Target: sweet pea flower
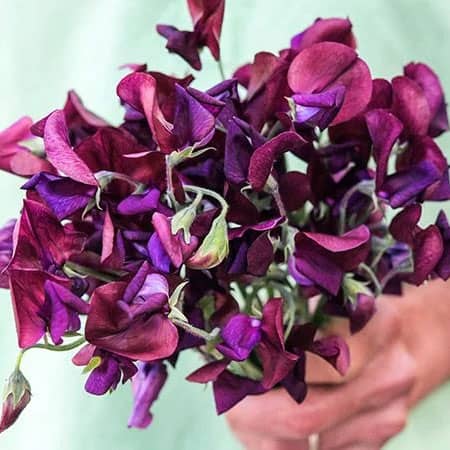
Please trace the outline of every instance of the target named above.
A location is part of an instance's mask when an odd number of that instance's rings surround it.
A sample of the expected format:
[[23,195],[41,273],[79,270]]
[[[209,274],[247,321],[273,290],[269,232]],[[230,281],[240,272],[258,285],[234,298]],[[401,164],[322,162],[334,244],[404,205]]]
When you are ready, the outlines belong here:
[[134,403],[132,412],[128,422],[128,426],[134,428],[145,429],[151,424],[153,417],[150,411],[151,406],[157,399],[159,394],[165,383],[167,378],[167,370],[165,365],[161,362],[155,362],[151,363],[140,363],[138,367],[138,371],[132,379],[132,385],[134,397]]
[[300,52],[291,63],[287,77],[290,89],[297,94],[316,94],[325,92],[337,86],[345,86],[345,95],[341,106],[331,125],[335,125],[346,121],[356,116],[363,111],[371,99],[372,89],[372,81],[370,72],[365,62],[361,60],[353,49],[343,44],[332,42],[322,42],[313,45]]
[[29,383],[20,370],[15,369],[9,378],[5,389],[2,408],[2,411],[0,419],[0,433],[3,432],[14,424],[17,420],[30,401],[31,399],[31,388]]
[[251,352],[259,342],[261,338],[261,321],[244,314],[237,314],[229,320],[221,331],[221,336],[223,340],[223,344],[219,344],[217,348],[223,355],[233,360],[240,361],[247,359]]
[[300,51],[316,43],[327,41],[328,42],[335,42],[344,44],[352,48],[356,48],[356,42],[354,34],[352,32],[352,24],[349,19],[333,18],[321,19],[323,18],[318,18],[312,25],[300,33],[294,36],[291,40],[291,48],[297,51]]
[[32,137],[30,130],[32,122],[31,118],[25,116],[15,122],[3,131],[0,131],[0,169],[22,176],[28,177],[44,170],[52,171],[53,169],[51,165],[46,159],[34,154],[22,142],[28,140]]
[[341,285],[344,272],[353,270],[362,262],[366,259],[369,251],[370,230],[364,224],[340,236],[334,236],[320,233],[308,232],[298,232],[295,239],[296,246],[295,259],[295,266],[296,272],[291,273],[294,277],[297,271],[305,277],[312,281],[317,286],[334,295],[338,293]]
[[99,287],[95,290],[91,299],[90,310],[86,325],[86,338],[92,344],[102,349],[128,358],[146,361],[152,361],[171,356],[177,347],[178,339],[177,327],[168,318],[168,301],[169,289],[167,281],[163,276],[152,272],[148,263],[144,262],[129,283],[122,281],[109,283]]
[[137,368],[133,362],[127,358],[108,352],[98,348],[90,344],[86,344],[72,359],[73,363],[78,366],[86,366],[90,371],[89,375],[85,384],[85,391],[93,395],[103,395],[116,389],[119,382],[125,383],[136,374]]
[[[63,108],[64,117],[68,127],[69,138],[72,145],[76,145],[88,136],[92,135],[98,130],[109,125],[106,121],[87,109],[78,95],[74,90],[70,90],[67,95],[66,103]],[[48,116],[31,125],[31,131],[35,136],[44,137],[44,132],[47,120],[49,116]]]
[[8,275],[5,270],[9,263],[13,253],[13,231],[16,224],[16,220],[12,219],[5,224],[0,230],[0,288],[9,288]]

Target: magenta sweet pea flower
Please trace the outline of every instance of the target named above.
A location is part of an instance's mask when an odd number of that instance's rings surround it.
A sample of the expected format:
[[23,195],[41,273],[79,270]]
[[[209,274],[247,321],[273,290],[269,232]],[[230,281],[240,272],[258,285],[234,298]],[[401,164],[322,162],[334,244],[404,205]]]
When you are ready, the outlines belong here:
[[16,220],[12,219],[5,224],[0,230],[0,287],[7,289],[9,286],[9,281],[8,275],[5,269],[6,269],[9,263],[13,253],[13,232],[16,224]]
[[352,32],[352,24],[349,19],[333,18],[321,19],[323,18],[318,18],[314,23],[305,30],[291,38],[291,48],[297,51],[300,51],[311,46],[312,45],[321,42],[335,42],[344,44],[352,48],[356,48],[356,42],[354,34]]
[[289,68],[288,83],[293,92],[297,94],[316,94],[327,91],[338,86],[345,86],[344,100],[338,113],[331,124],[335,125],[346,121],[361,113],[370,101],[372,92],[372,81],[370,72],[365,62],[361,60],[353,49],[343,44],[331,42],[321,42],[313,45],[300,52],[292,62]]
[[41,171],[52,171],[53,169],[50,163],[45,159],[32,153],[22,142],[32,138],[30,130],[32,120],[28,117],[23,117],[4,130],[0,132],[0,169],[22,176],[31,176]]
[[224,343],[218,345],[217,348],[223,355],[233,360],[242,361],[248,358],[251,352],[259,342],[261,339],[261,321],[244,314],[237,314],[228,321],[220,333]]

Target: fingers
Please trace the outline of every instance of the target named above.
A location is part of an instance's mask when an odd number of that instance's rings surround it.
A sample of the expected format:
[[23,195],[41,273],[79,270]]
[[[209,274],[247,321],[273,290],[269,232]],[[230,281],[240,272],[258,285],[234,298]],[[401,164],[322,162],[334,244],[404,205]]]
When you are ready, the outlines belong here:
[[[327,430],[320,434],[320,450],[348,450],[352,449],[363,450],[379,449],[390,439],[402,431],[406,424],[407,418],[407,396],[404,396],[377,410],[361,414],[332,429]],[[272,439],[246,433],[238,432],[237,435],[247,450],[309,450],[308,439],[295,440],[281,439]]]
[[261,396],[248,398],[239,404],[228,413],[228,419],[233,429],[245,432],[255,433],[268,437],[276,439],[298,440],[305,439],[311,434],[324,431],[346,421],[355,415],[368,410],[378,408],[395,398],[408,394],[412,387],[415,379],[415,370],[414,361],[400,344],[396,344],[386,352],[377,356],[357,378],[346,384],[335,386],[315,386],[310,388],[305,402],[300,405],[296,404],[284,390],[275,390]]
[[361,448],[365,445],[380,447],[393,437],[402,431],[406,425],[408,412],[407,399],[406,395],[395,400],[386,406],[381,408],[363,413],[352,418],[334,428],[324,431],[320,436],[320,450],[334,450],[352,448]]
[[309,384],[341,384],[349,381],[359,375],[363,369],[367,366],[368,361],[372,360],[379,352],[384,350],[388,345],[399,338],[401,331],[401,319],[395,298],[385,296],[381,297],[377,300],[377,311],[372,319],[361,332],[353,335],[349,333],[347,321],[343,319],[339,319],[332,321],[326,332],[327,335],[331,335],[336,334],[344,337],[350,349],[350,367],[347,373],[344,377],[338,374],[336,370],[321,358],[316,355],[311,354],[307,354],[307,368],[306,379]]

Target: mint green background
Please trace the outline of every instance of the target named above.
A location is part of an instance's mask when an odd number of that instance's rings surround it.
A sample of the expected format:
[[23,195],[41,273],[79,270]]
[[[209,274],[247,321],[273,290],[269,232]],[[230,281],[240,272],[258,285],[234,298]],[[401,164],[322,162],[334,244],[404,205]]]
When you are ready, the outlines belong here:
[[[121,113],[115,94],[115,85],[123,74],[116,69],[124,62],[149,62],[150,68],[183,74],[187,67],[178,57],[166,55],[163,42],[154,31],[155,23],[167,23],[187,27],[190,23],[183,0],[0,0],[0,130],[24,113],[38,119],[54,108],[62,107],[67,89],[75,88],[89,107],[114,123],[118,123]],[[121,388],[111,396],[96,398],[83,393],[84,379],[79,369],[70,364],[69,355],[32,352],[26,356],[23,368],[32,385],[34,394],[31,404],[14,428],[0,436],[0,449],[5,450],[211,450],[232,450],[240,448],[227,429],[224,420],[215,416],[210,389],[184,382],[183,378],[199,363],[196,357],[185,355],[154,409],[156,417],[152,428],[145,432],[127,430],[126,423],[130,407],[129,385]],[[238,64],[246,61],[258,50],[277,50],[286,46],[291,36],[309,24],[318,16],[350,16],[354,23],[361,55],[369,62],[375,76],[390,77],[400,72],[403,64],[415,59],[427,62],[440,74],[446,91],[450,94],[450,2],[446,0],[380,0],[369,2],[358,0],[228,0],[222,43],[224,65],[228,74]],[[413,414],[407,430],[387,447],[391,450],[448,450],[450,446],[449,412],[450,384],[430,396]],[[7,291],[0,293],[0,379],[6,378],[13,365],[16,349],[12,312]],[[19,179],[3,173],[0,177],[0,222],[19,213],[21,195]],[[204,58],[205,71],[198,77],[198,86],[206,86],[218,79],[216,65],[208,58]],[[440,144],[450,148],[450,138],[443,138]]]

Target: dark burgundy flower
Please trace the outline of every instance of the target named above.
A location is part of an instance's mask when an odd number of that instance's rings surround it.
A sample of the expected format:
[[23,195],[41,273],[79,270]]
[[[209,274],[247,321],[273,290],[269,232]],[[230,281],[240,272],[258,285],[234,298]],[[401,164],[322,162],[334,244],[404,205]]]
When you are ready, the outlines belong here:
[[389,158],[393,147],[400,135],[403,129],[402,123],[394,115],[383,109],[374,109],[366,113],[365,117],[368,129],[373,145],[373,153],[376,164],[376,190],[380,189],[387,175]]
[[411,204],[394,217],[390,227],[390,231],[395,239],[410,245],[412,249],[413,261],[413,272],[403,276],[407,281],[413,284],[420,285],[430,276],[440,261],[444,254],[444,242],[439,228],[435,225],[431,225],[424,229],[418,226],[418,222],[421,214],[421,206],[416,204]]
[[317,94],[338,86],[345,86],[345,96],[339,112],[332,122],[332,126],[348,120],[361,113],[370,101],[372,92],[372,81],[370,72],[365,62],[361,60],[353,49],[345,45],[331,42],[322,42],[311,46],[300,52],[292,62],[289,69],[288,78],[289,86],[295,94]]
[[213,382],[213,388],[217,414],[221,414],[227,411],[242,400],[249,395],[256,395],[261,394],[267,391],[260,382],[252,379],[236,375],[226,369],[230,360],[226,359],[212,362],[202,367],[191,374],[187,378],[188,381],[199,383],[204,383]]
[[[76,145],[88,136],[93,134],[99,129],[109,125],[106,121],[87,109],[83,104],[80,98],[73,89],[68,92],[68,93],[66,102],[62,111],[64,112],[64,116],[68,129],[68,134],[72,145]],[[30,131],[35,135],[40,137],[44,137],[44,131],[48,117],[48,116],[33,124]]]
[[151,272],[150,267],[147,263],[143,263],[134,277],[128,284],[122,281],[109,283],[96,289],[91,299],[91,307],[86,326],[86,337],[89,342],[100,348],[125,357],[147,361],[152,361],[170,356],[175,351],[178,341],[178,333],[176,327],[167,317],[169,288],[166,280],[163,276]]
[[250,163],[248,173],[248,180],[254,189],[259,191],[263,189],[271,173],[275,161],[283,154],[288,151],[298,151],[306,142],[295,132],[288,131],[282,133],[263,144],[255,150],[250,159]]
[[296,355],[286,350],[283,325],[283,300],[280,298],[272,298],[264,305],[262,321],[262,334],[261,341],[256,349],[263,368],[263,377],[261,383],[265,389],[271,389],[286,377],[286,376],[295,366],[297,359]]
[[198,34],[200,46],[207,46],[216,60],[220,60],[220,49],[219,44],[223,19],[224,14],[225,0],[188,0],[188,5],[194,28],[194,32]]
[[173,107],[171,118],[164,113],[158,99],[158,83],[155,77],[147,73],[136,72],[126,76],[118,85],[117,90],[119,97],[125,102],[144,114],[146,118],[154,139],[163,153],[169,153],[176,150],[181,150],[191,145],[201,146],[206,145],[212,137],[215,129],[215,117],[205,107],[181,86],[177,84],[173,85],[174,94]]
[[[370,237],[370,230],[364,225],[362,225],[340,236],[336,236],[319,233],[305,232],[298,232],[295,239],[296,244],[295,263],[295,270],[318,286],[336,296],[341,286],[343,274],[347,271],[354,270],[359,264],[365,260],[369,251]],[[291,274],[295,277],[295,273]]]
[[355,333],[362,330],[376,312],[376,302],[374,297],[372,296],[361,293],[357,295],[355,303],[349,302],[346,303],[347,310],[349,315],[350,325],[350,332]]
[[254,62],[241,67],[235,72],[234,76],[239,82],[239,83],[247,88],[247,95],[244,105],[244,111],[249,123],[257,130],[261,130],[265,122],[277,119],[276,113],[289,110],[288,103],[285,98],[291,96],[292,92],[287,83],[287,74],[289,67],[291,56],[289,51],[284,51],[278,56],[268,52],[261,52],[256,54],[254,58]]
[[428,131],[431,121],[431,113],[429,105],[423,89],[412,79],[405,76],[394,77],[392,81],[393,96],[392,109],[393,113],[401,120],[404,126],[406,135],[426,135]]

